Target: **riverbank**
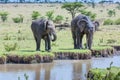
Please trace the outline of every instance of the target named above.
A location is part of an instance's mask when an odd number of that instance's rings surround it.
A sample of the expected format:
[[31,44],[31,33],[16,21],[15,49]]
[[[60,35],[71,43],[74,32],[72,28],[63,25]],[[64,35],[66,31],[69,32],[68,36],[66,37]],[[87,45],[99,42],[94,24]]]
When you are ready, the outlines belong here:
[[55,60],[84,60],[91,59],[93,57],[105,57],[114,56],[112,55],[116,54],[115,49],[113,47],[107,46],[103,46],[99,47],[95,47],[91,50],[83,50],[85,49],[81,50],[74,49],[66,50],[57,50],[56,52],[52,51],[54,52],[8,52],[0,55],[0,64],[9,63],[19,63],[24,64],[39,63],[53,62],[51,61]]

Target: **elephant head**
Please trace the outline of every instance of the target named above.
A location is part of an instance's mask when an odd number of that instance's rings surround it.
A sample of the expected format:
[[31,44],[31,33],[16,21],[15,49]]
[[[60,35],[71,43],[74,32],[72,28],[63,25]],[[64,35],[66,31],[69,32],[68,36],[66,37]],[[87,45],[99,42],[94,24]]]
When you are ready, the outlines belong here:
[[77,25],[81,32],[84,31],[85,27],[86,28],[89,30],[93,30],[94,32],[95,28],[95,27],[92,22],[89,18],[90,17],[85,17],[81,19],[77,22]]
[[56,35],[55,26],[53,22],[54,21],[46,20],[44,23],[44,29],[46,32],[47,33],[50,35],[52,41],[56,41],[57,37]]

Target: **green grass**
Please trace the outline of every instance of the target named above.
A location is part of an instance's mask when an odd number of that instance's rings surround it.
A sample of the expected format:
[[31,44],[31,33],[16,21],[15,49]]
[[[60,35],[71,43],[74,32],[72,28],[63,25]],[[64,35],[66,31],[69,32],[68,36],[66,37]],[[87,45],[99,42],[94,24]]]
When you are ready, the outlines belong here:
[[91,48],[94,50],[100,50],[109,49],[113,49],[113,47],[109,46],[98,46]]
[[24,52],[16,51],[13,51],[9,52],[2,52],[1,51],[0,56],[11,55],[26,56],[32,56],[36,55],[45,56],[49,56],[54,57],[54,54],[51,52],[41,52],[37,51],[33,52]]
[[[103,79],[106,75],[106,74],[110,73],[109,72],[107,69],[100,69],[96,68],[98,69],[91,69],[90,71],[93,75],[96,74],[101,74],[101,75]],[[112,74],[117,75],[118,73],[119,71],[120,73],[120,68],[118,67],[113,67],[115,66],[111,67],[111,70],[110,71]],[[112,76],[112,75],[111,74],[111,76]]]
[[[0,53],[6,53],[4,46],[4,43],[10,43],[17,42],[19,48],[14,52],[21,55],[24,54],[29,54],[27,55],[34,54],[35,54],[36,45],[30,26],[32,21],[31,18],[31,14],[33,10],[39,11],[44,17],[43,13],[44,15],[46,11],[55,10],[55,15],[64,15],[64,17],[68,17],[69,19],[68,23],[69,22],[71,21],[71,17],[67,12],[67,11],[60,8],[61,6],[61,4],[54,4],[53,3],[54,7],[47,7],[47,5],[52,5],[50,4],[41,4],[41,8],[39,8],[39,5],[35,4],[36,5],[32,4],[30,6],[30,4],[18,5],[17,10],[12,4],[11,6],[10,4],[6,6],[8,6],[12,9],[9,10],[4,4],[4,7],[1,7],[1,11],[2,9],[9,12],[10,14],[7,21],[3,23],[1,21],[0,26]],[[120,45],[120,36],[119,38],[120,32],[120,27],[115,25],[109,26],[104,26],[100,25],[100,31],[98,31],[94,33],[93,45],[93,49],[98,50],[109,48],[112,48],[108,46],[101,47],[100,45],[116,45]],[[65,30],[60,30],[56,29],[57,35],[57,41],[51,43],[52,45],[52,52],[67,52],[84,53],[89,53],[89,50],[83,50],[73,49],[73,42],[71,33],[71,29],[70,28]],[[107,6],[104,8],[100,6],[100,5],[94,9],[90,7],[87,7],[88,10],[96,13],[97,15],[97,19],[106,18],[108,18],[106,11],[107,13],[107,9],[112,7],[113,8],[117,5],[111,6]],[[19,14],[21,13],[21,11],[23,16],[24,14],[24,22],[19,24],[12,22],[12,17],[14,17]],[[44,51],[45,51],[44,46],[45,45],[43,40],[42,39],[41,46],[41,50]],[[112,39],[116,41],[114,43],[110,43],[108,44],[108,40]],[[10,40],[4,40],[6,37],[6,35],[7,33],[10,38]],[[25,40],[18,40],[19,35],[20,36],[25,38]],[[117,15],[119,15],[120,11],[117,11],[116,16],[114,18],[115,20],[118,16]],[[83,41],[83,46],[86,42],[86,40],[85,38],[86,36],[84,36]],[[39,52],[43,55],[45,55],[48,53],[41,52]],[[103,12],[101,14],[100,10],[103,10]],[[18,33],[19,29],[21,33],[20,34]],[[24,5],[28,6],[26,7],[24,7]],[[45,7],[45,11],[43,11],[44,9]],[[63,13],[65,14],[61,14],[61,12]],[[51,54],[52,53],[50,53],[47,54]],[[111,19],[113,18],[112,16]],[[34,9],[33,7],[34,5]],[[104,10],[102,9],[106,9]],[[17,13],[14,13],[15,12]],[[27,12],[29,13],[26,13]]]

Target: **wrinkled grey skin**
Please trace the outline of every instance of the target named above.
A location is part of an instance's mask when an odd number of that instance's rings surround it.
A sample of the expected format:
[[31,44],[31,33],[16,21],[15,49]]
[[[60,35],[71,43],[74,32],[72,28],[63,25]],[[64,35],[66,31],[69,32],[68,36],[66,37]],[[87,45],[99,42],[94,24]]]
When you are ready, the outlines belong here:
[[82,45],[82,39],[85,33],[86,35],[86,47],[87,49],[91,49],[93,37],[94,30],[94,26],[92,22],[89,17],[88,17],[84,15],[81,14],[77,16],[71,21],[71,28],[72,36],[74,43],[74,49],[82,49],[83,48]]
[[[57,39],[56,32],[55,31],[55,27],[53,22],[49,20],[43,19],[40,19],[33,21],[31,25],[31,27],[33,34],[34,37],[36,42],[36,51],[40,51],[41,38],[42,39],[44,39],[45,43],[45,49],[46,51],[50,51],[51,49],[51,40],[54,41]],[[53,35],[53,39],[52,37]]]

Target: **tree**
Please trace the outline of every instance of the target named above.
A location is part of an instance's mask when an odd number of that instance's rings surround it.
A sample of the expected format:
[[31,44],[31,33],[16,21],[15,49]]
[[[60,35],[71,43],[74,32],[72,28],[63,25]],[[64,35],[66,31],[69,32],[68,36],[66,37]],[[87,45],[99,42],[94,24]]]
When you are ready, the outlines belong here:
[[62,6],[62,8],[65,8],[72,16],[72,20],[75,16],[77,12],[78,13],[80,9],[80,8],[84,6],[81,2],[75,2],[71,3],[64,3]]

